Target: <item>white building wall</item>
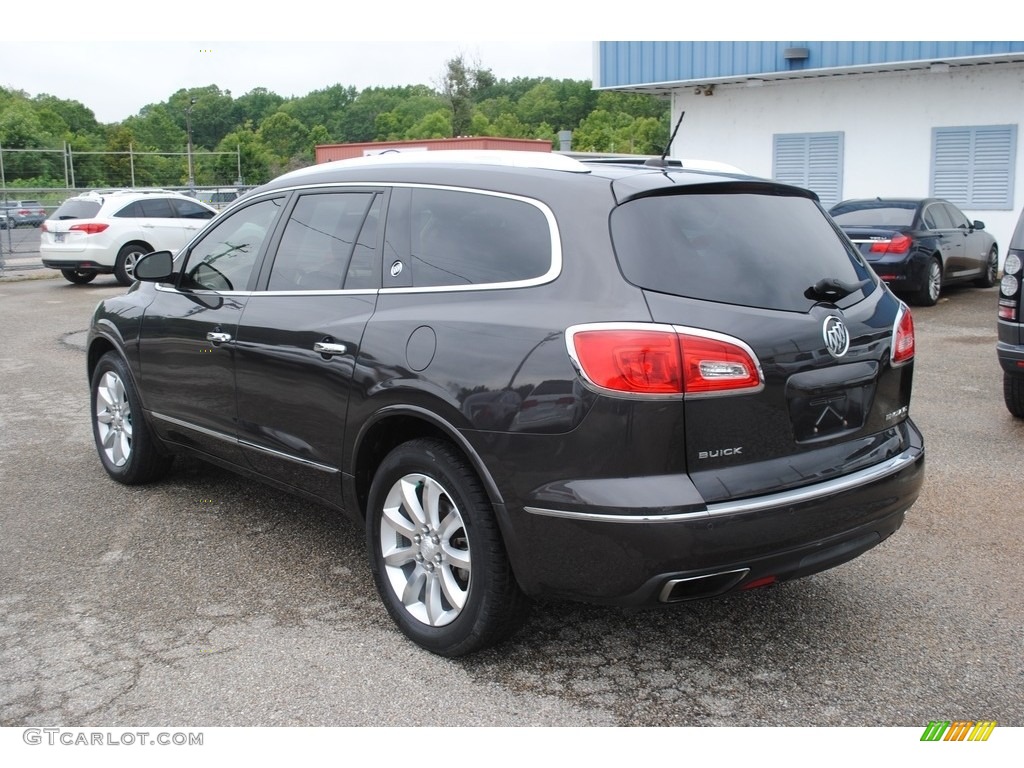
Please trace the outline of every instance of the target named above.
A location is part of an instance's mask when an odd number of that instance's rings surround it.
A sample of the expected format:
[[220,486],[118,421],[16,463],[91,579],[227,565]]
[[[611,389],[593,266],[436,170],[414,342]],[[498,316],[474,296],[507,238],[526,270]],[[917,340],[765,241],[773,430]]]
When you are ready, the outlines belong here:
[[773,136],[779,133],[843,132],[842,198],[885,196],[928,196],[931,167],[932,128],[939,127],[1017,124],[1013,210],[964,210],[970,219],[981,219],[998,241],[1002,259],[1024,202],[1024,65],[955,66],[945,73],[921,72],[878,73],[783,81],[765,81],[762,86],[717,85],[710,96],[695,93],[695,87],[678,88],[673,95],[673,127],[681,109],[686,113],[670,153],[676,157],[712,159],[731,163],[757,176],[771,177]]

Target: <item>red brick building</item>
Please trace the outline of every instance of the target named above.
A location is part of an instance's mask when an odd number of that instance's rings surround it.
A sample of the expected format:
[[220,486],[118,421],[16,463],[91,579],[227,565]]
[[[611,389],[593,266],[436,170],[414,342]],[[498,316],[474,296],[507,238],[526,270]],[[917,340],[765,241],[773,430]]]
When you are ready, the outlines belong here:
[[390,150],[405,152],[460,149],[469,150],[508,150],[552,152],[551,142],[544,140],[503,138],[497,137],[459,137],[457,138],[413,140],[319,145],[315,147],[315,162],[319,163],[376,154]]

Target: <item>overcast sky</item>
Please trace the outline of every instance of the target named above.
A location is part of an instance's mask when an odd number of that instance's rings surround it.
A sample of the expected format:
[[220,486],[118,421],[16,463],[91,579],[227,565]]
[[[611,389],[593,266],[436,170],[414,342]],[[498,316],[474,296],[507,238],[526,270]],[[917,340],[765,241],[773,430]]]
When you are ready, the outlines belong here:
[[[201,2],[152,3],[141,0],[45,0],[42,13],[11,15],[6,8],[0,34],[0,86],[81,101],[102,122],[119,122],[149,104],[164,101],[178,89],[215,85],[238,97],[260,86],[285,97],[298,96],[339,83],[361,89],[372,86],[437,85],[447,60],[460,54],[500,77],[594,78],[593,40],[674,39],[988,39],[1002,27],[992,24],[993,15],[978,7],[996,0],[975,0],[967,7],[948,2],[956,29],[922,30],[914,4],[901,11],[888,0],[858,0],[856,19],[833,20],[820,0],[734,0],[727,4],[665,0],[612,4],[538,0],[488,3],[484,0],[385,0],[367,3],[267,3],[208,0]],[[942,6],[947,0],[933,0],[932,6]]]
[[477,61],[499,78],[548,76],[581,80],[593,79],[591,41],[549,42],[445,42],[399,41],[384,42],[322,41],[298,42],[212,41],[208,40],[92,43],[6,42],[0,46],[0,86],[26,91],[33,96],[42,93],[79,101],[93,111],[99,122],[116,122],[136,113],[147,104],[162,102],[179,89],[215,84],[236,98],[260,86],[285,97],[298,96],[339,83],[360,90],[371,86],[437,85],[448,60],[460,54],[468,61]]

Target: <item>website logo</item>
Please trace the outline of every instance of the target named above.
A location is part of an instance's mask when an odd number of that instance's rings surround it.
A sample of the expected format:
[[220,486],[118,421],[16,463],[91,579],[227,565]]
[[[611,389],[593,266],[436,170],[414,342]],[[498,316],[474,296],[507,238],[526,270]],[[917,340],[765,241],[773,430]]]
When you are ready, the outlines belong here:
[[920,741],[987,741],[997,724],[997,721],[930,721],[921,737]]

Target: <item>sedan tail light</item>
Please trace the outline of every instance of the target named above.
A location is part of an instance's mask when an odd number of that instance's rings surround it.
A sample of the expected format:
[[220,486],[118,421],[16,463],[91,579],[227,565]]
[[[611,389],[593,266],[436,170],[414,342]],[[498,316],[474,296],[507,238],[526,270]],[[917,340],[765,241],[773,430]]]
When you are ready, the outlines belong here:
[[882,240],[872,243],[870,250],[873,253],[906,254],[910,249],[913,242],[911,238],[902,234],[897,234],[889,240]]
[[746,344],[735,338],[704,330],[652,324],[596,324],[571,327],[566,333],[568,351],[581,375],[595,387],[612,392],[636,395],[667,395],[708,396],[756,392],[764,387],[761,369],[754,353]]

